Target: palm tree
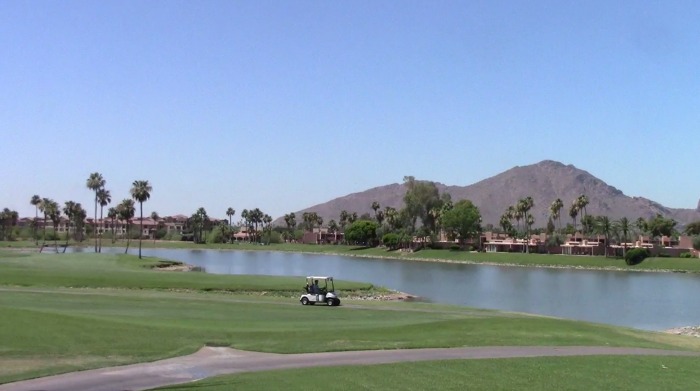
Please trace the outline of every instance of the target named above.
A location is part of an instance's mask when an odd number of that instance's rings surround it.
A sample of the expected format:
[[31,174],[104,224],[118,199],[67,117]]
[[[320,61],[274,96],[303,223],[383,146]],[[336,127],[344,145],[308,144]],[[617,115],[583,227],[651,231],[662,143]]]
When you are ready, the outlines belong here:
[[574,233],[576,230],[576,220],[579,211],[578,206],[576,202],[573,202],[571,206],[569,212],[569,216],[573,219]]
[[596,224],[595,224],[597,231],[605,236],[605,257],[608,257],[608,252],[610,232],[612,231],[612,226],[610,221],[607,216],[598,216],[596,219]]
[[348,212],[346,210],[342,210],[340,213],[339,220],[339,226],[344,233],[345,227],[347,225],[349,216]]
[[131,199],[124,199],[117,207],[117,212],[119,219],[125,221],[126,226],[127,246],[126,244],[125,255],[128,251],[130,242],[130,221],[134,216],[135,212],[134,201]]
[[509,233],[512,228],[512,223],[511,225],[510,219],[507,213],[505,213],[500,217],[499,224],[505,234]]
[[630,229],[630,223],[627,217],[622,218],[616,222],[617,227],[618,227],[622,234],[623,250],[623,258],[626,254],[626,250],[628,238],[628,236]]
[[[581,194],[574,202],[578,205],[578,210],[582,212],[581,222],[582,220],[582,223],[587,215],[588,216],[586,206],[590,203],[588,198],[585,194]],[[582,224],[584,229],[584,234],[587,234],[588,232],[587,226]]]
[[232,226],[232,218],[235,214],[236,210],[231,207],[229,207],[226,212],[226,214],[229,218],[229,226]]
[[285,214],[284,219],[286,226],[287,224],[287,228],[289,231],[289,235],[290,241],[294,236],[294,230],[296,226],[296,218],[295,213],[291,212],[293,213],[287,214]]
[[43,236],[41,249],[42,247],[42,250],[45,245],[46,235],[46,228],[48,216],[48,210],[49,204],[54,201],[48,198],[42,198],[42,199],[38,207],[39,210],[42,211],[44,217],[43,220]]
[[262,219],[262,221],[264,225],[264,227],[266,227],[268,231],[267,240],[267,244],[269,245],[271,240],[272,226],[271,224],[273,220],[271,216],[267,214],[265,214]]
[[150,192],[152,191],[152,187],[147,180],[137,180],[132,183],[132,187],[130,190],[131,197],[140,204],[140,223],[139,246],[139,259],[143,258],[142,257],[142,247],[143,225],[143,202],[147,201],[150,197]]
[[64,204],[63,212],[68,219],[68,226],[66,236],[66,243],[64,249],[68,247],[70,235],[70,230],[74,217],[75,213],[75,209],[76,203],[72,201],[66,201]]
[[49,216],[53,223],[55,248],[56,253],[58,253],[57,244],[57,227],[60,222],[60,216],[61,212],[57,202],[52,200],[48,200],[48,202],[45,202],[44,209],[44,213]]
[[108,210],[108,217],[111,221],[112,237],[112,243],[115,243],[116,240],[115,235],[115,220],[118,216],[117,209],[114,207],[110,207]]
[[153,211],[150,216],[153,221],[154,219],[155,225],[155,229],[153,233],[153,238],[154,244],[155,244],[157,232],[158,232],[158,222],[160,218],[159,214],[155,211]]
[[91,190],[95,192],[95,204],[93,226],[93,235],[95,239],[95,252],[98,252],[97,229],[96,228],[97,218],[97,214],[98,194],[97,196],[98,190],[104,187],[106,182],[100,173],[96,172],[90,174],[86,182],[86,187]]
[[33,195],[30,201],[31,205],[35,206],[34,230],[35,244],[38,245],[37,227],[38,219],[38,215],[39,205],[41,204],[42,200],[40,196],[38,195]]
[[377,216],[377,212],[380,208],[380,206],[379,202],[375,201],[373,202],[372,203],[371,207],[374,211],[375,215],[375,217]]
[[562,227],[561,226],[561,210],[564,206],[563,201],[559,198],[557,198],[550,206],[550,214],[552,218],[559,221],[559,231],[561,232]]
[[96,194],[97,199],[100,206],[100,214],[101,230],[99,234],[99,241],[98,252],[101,252],[102,246],[101,242],[104,231],[103,212],[103,208],[108,205],[111,201],[111,196],[110,191],[103,188],[99,188]]

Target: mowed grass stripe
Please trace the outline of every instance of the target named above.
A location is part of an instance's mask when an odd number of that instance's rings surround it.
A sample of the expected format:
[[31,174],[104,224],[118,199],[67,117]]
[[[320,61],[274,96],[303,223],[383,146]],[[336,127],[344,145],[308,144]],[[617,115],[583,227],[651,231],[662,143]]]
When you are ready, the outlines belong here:
[[408,363],[285,370],[222,376],[193,383],[162,388],[158,390],[226,391],[234,389],[238,391],[255,390],[308,390],[311,385],[321,385],[324,390],[454,390],[580,390],[584,391],[595,390],[692,390],[700,388],[700,359],[682,357],[591,356],[587,357],[558,357],[503,359],[433,361]]

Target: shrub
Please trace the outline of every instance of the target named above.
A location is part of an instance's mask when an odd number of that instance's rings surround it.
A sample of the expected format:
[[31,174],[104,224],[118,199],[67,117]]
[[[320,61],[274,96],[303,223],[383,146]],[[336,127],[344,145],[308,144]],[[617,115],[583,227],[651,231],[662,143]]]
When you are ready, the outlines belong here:
[[455,244],[451,245],[449,249],[451,250],[449,251],[457,251],[461,250],[461,247],[459,245]]
[[382,241],[382,242],[385,246],[391,250],[397,249],[400,242],[400,238],[398,234],[392,233],[388,233],[383,236]]
[[645,259],[650,256],[649,250],[642,248],[635,248],[628,251],[625,256],[625,261],[627,265],[636,265],[641,263]]
[[693,255],[689,252],[684,252],[679,255],[680,258],[693,258]]
[[693,248],[700,251],[700,235],[698,236],[694,236],[693,239]]

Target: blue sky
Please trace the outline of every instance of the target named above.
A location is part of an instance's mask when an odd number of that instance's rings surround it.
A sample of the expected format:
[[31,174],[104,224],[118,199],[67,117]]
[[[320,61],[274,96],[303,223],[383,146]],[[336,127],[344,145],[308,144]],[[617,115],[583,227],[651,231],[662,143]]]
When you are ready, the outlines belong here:
[[695,175],[700,108],[700,3],[689,1],[264,1],[6,1],[0,4],[0,127],[2,138],[0,205],[33,216],[32,194],[91,205],[92,197],[84,184],[90,172],[102,172],[115,203],[126,197],[134,179],[148,179],[153,187],[152,199],[144,205],[145,212],[192,214],[201,205],[213,216],[223,217],[229,205],[238,211],[258,207],[275,217],[354,192],[402,180],[405,174],[453,185],[467,185],[513,167],[551,159],[583,168],[629,195],[647,197],[668,206],[695,208],[700,194],[700,182]]

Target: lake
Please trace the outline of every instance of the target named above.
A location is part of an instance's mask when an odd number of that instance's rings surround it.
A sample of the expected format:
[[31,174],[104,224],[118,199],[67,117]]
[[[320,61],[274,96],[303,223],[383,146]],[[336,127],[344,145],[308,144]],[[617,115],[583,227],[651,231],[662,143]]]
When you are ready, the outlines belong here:
[[[146,249],[144,255],[176,260],[205,268],[207,273],[226,274],[255,274],[288,276],[331,275],[337,279],[367,282],[419,296],[432,302],[537,314],[625,326],[649,330],[660,330],[675,327],[700,324],[700,274],[606,271],[518,267],[361,258],[340,256],[261,251],[242,251],[179,249]],[[105,247],[104,251],[121,251]],[[337,289],[342,293],[342,284],[338,284]]]

